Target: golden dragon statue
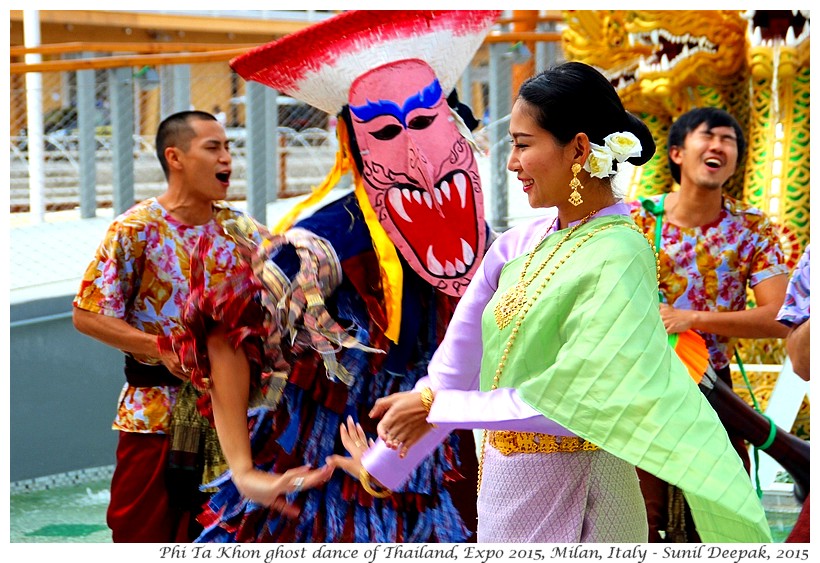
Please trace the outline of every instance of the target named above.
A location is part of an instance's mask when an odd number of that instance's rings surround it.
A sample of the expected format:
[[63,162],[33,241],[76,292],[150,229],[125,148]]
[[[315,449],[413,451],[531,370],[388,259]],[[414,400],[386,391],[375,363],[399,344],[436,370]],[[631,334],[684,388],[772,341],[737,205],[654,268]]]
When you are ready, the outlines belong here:
[[[666,162],[668,128],[678,116],[696,106],[723,107],[739,120],[748,140],[748,154],[726,187],[728,193],[765,211],[781,227],[781,240],[790,268],[797,262],[810,237],[809,197],[810,81],[810,13],[790,10],[775,11],[689,10],[660,11],[614,10],[565,11],[562,43],[565,59],[579,60],[600,68],[616,87],[627,108],[650,125],[659,150],[649,163],[635,169],[625,188],[627,199],[676,190]],[[745,363],[778,365],[785,357],[781,340],[741,340],[738,348]],[[754,395],[766,402],[778,375],[762,373],[752,383]],[[808,434],[808,404],[804,404],[795,426],[798,433]]]

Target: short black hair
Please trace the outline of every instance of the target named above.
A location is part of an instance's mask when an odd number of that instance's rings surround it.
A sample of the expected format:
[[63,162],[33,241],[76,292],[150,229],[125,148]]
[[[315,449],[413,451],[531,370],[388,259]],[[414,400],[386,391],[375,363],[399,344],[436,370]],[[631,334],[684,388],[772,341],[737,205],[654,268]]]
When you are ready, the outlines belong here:
[[739,165],[745,155],[746,143],[742,128],[736,118],[724,110],[714,107],[699,107],[682,114],[671,126],[668,136],[668,163],[671,174],[676,183],[680,183],[681,177],[680,166],[672,160],[670,154],[673,147],[683,147],[686,136],[705,123],[708,129],[719,127],[733,127],[737,138],[738,156],[737,160]]
[[167,147],[178,147],[187,152],[191,140],[196,135],[190,123],[194,120],[217,121],[214,115],[203,111],[192,110],[175,113],[165,118],[160,124],[157,131],[155,143],[156,147],[156,153],[166,179],[169,177],[169,167],[164,152]]

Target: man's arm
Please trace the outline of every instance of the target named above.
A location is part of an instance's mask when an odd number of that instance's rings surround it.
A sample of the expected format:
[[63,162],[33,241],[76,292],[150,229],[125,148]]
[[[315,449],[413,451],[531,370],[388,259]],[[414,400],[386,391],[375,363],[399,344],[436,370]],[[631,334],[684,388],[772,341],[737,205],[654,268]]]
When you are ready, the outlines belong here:
[[723,312],[684,310],[661,304],[661,316],[668,333],[679,333],[691,329],[719,335],[741,338],[784,338],[788,335],[789,329],[775,320],[784,300],[788,279],[786,274],[771,277],[756,285],[753,290],[757,307],[739,311],[727,311]]
[[171,351],[162,353],[158,350],[158,336],[149,334],[133,327],[121,319],[85,310],[75,306],[73,310],[73,324],[78,331],[86,335],[94,338],[112,347],[131,353],[139,355],[159,358],[172,374],[181,379],[189,379],[182,369],[177,355]]
[[794,372],[805,381],[810,381],[810,319],[791,329],[786,342],[787,353],[791,361]]

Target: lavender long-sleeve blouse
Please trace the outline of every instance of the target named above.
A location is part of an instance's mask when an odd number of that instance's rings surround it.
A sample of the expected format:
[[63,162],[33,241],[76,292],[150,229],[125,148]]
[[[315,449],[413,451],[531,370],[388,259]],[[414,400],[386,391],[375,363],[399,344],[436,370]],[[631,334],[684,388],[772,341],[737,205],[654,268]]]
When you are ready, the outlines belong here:
[[[393,489],[399,488],[423,459],[433,451],[449,433],[456,429],[481,429],[544,433],[563,436],[575,436],[569,430],[549,419],[521,400],[515,388],[502,388],[487,392],[478,391],[482,351],[481,336],[481,319],[484,309],[496,290],[501,270],[508,261],[531,251],[545,236],[556,229],[557,209],[551,208],[544,216],[506,231],[490,246],[480,266],[455,311],[442,342],[428,365],[428,376],[418,381],[416,389],[431,387],[436,394],[427,422],[437,425],[409,449],[405,458],[400,458],[397,451],[389,449],[380,439],[363,455],[362,462],[367,471],[384,486]],[[617,214],[630,215],[626,204],[620,202],[599,211],[595,217]]]

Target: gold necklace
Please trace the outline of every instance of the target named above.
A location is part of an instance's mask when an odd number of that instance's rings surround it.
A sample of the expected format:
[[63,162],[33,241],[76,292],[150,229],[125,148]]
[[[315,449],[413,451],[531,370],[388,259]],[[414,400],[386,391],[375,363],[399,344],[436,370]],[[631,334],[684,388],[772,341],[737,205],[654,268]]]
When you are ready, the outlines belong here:
[[[499,389],[500,378],[526,315],[557,271],[580,247],[598,233],[618,225],[620,223],[610,223],[597,228],[584,235],[570,250],[562,259],[558,261],[536,289],[526,306],[522,305],[519,309],[518,317],[507,341],[493,379],[491,391]],[[486,447],[488,439],[488,431],[484,429],[479,459],[477,477],[477,492],[480,492],[483,475],[483,466],[486,453]],[[630,222],[624,225],[639,233],[646,240],[645,233],[635,224]],[[570,236],[566,236],[560,241],[559,246],[564,243]],[[555,254],[554,250],[548,258],[547,262]],[[539,270],[543,269],[545,262]],[[586,217],[585,222],[591,215]],[[531,279],[527,285],[533,281]]]
[[577,224],[571,228],[528,280],[525,280],[527,271],[541,243],[549,235],[549,230],[529,254],[521,272],[519,281],[505,291],[501,296],[494,308],[494,317],[499,330],[503,330],[519,312],[526,302],[528,286],[534,281],[560,248],[575,232],[579,228],[591,219],[598,211],[596,210],[587,215]]

